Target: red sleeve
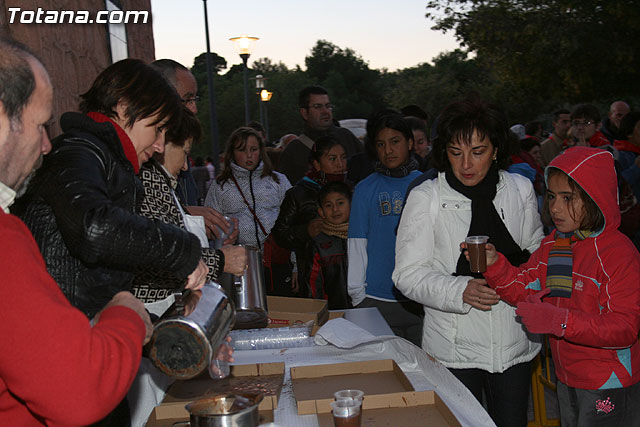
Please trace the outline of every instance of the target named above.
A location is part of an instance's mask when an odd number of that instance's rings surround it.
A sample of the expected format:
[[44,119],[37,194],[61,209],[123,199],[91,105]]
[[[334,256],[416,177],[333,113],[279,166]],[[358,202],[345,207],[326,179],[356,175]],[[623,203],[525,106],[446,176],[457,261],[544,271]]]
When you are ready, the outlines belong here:
[[570,309],[570,316],[564,338],[573,343],[594,347],[619,348],[626,348],[637,342],[640,329],[640,257],[631,242],[627,241],[626,245],[621,244],[617,246],[617,250],[602,260],[608,281],[600,284],[597,303],[595,299],[585,300],[581,306]]
[[512,266],[503,254],[498,253],[499,258],[497,262],[487,268],[487,271],[483,274],[489,286],[495,290],[503,300],[512,305],[516,305],[520,301],[524,299],[527,295],[535,293],[542,289],[540,277],[546,277],[546,261],[542,258],[545,257],[545,239],[539,248],[533,253],[528,261],[520,266]]
[[[134,311],[124,307],[112,307],[104,311],[98,324],[92,328],[86,315],[71,306],[57,285],[48,274],[37,246],[27,228],[14,216],[0,214],[0,232],[2,245],[0,249],[0,293],[0,339],[2,343],[0,354],[0,377],[10,392],[27,406],[31,412],[45,420],[46,424],[55,423],[86,425],[99,420],[111,411],[125,396],[138,370],[145,331],[144,323]],[[0,381],[0,394],[7,400],[9,393],[3,393]],[[8,402],[0,402],[1,407]]]
[[[322,269],[320,261],[320,253],[314,250],[314,252],[312,264],[312,268],[310,274],[310,285],[312,294],[312,298],[316,299],[320,299],[324,298],[325,291],[324,290],[324,286],[322,274]],[[317,291],[320,290],[320,292]]]

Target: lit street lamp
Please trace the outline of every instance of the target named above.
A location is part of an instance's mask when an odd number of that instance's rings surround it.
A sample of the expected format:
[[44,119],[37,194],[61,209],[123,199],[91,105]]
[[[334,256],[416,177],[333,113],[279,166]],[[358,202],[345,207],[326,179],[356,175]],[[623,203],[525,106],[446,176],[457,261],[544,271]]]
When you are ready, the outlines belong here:
[[270,101],[271,97],[272,97],[273,93],[265,89],[260,90],[261,107],[264,102],[264,123],[266,138],[268,142],[269,140],[269,136],[268,115],[267,102]]
[[244,36],[230,38],[229,40],[235,42],[239,50],[239,54],[243,62],[243,81],[244,91],[245,113],[245,124],[249,123],[250,119],[249,105],[248,90],[248,69],[247,62],[250,55],[250,48],[253,43],[260,39],[256,37],[250,37],[243,35]]

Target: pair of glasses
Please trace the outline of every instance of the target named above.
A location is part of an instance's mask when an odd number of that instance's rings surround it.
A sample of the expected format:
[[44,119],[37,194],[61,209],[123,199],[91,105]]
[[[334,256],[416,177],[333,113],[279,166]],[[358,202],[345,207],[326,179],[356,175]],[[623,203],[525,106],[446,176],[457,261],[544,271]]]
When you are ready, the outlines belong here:
[[183,104],[195,103],[199,101],[200,99],[200,97],[199,96],[196,96],[185,99],[182,99]]
[[312,108],[316,110],[321,110],[319,109],[325,108],[331,110],[334,108],[334,105],[329,103],[325,104],[316,103],[318,104],[313,104],[308,107],[308,108]]
[[574,121],[572,122],[572,126],[577,127],[584,127],[589,126],[596,123],[593,121],[588,120],[583,122],[578,121]]

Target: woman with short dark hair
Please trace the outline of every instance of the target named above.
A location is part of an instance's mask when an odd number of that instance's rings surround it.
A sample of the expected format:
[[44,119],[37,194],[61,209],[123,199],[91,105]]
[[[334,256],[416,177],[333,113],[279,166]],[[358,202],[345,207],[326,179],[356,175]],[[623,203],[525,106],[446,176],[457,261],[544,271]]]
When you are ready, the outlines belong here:
[[433,152],[439,172],[435,179],[426,181],[411,190],[399,225],[396,246],[396,262],[393,278],[396,286],[405,296],[424,305],[423,349],[446,366],[482,402],[483,391],[487,400],[489,413],[498,426],[526,426],[530,378],[530,362],[540,350],[540,345],[528,337],[520,324],[516,322],[515,308],[503,302],[478,273],[472,273],[468,262],[462,255],[460,244],[469,235],[487,235],[491,243],[502,249],[512,264],[519,265],[539,246],[543,233],[534,191],[530,181],[523,177],[505,171],[509,158],[509,130],[505,116],[500,109],[475,98],[450,103],[442,112],[439,118]]
[[[188,156],[193,145],[199,141],[201,134],[201,128],[198,119],[188,108],[183,106],[182,117],[180,125],[171,129],[167,132],[164,152],[160,153],[156,152],[151,159],[142,165],[139,177],[144,187],[144,197],[139,207],[139,211],[142,216],[178,226],[200,237],[202,259],[208,267],[207,279],[218,282],[223,272],[239,275],[243,274],[246,263],[245,248],[228,245],[220,249],[210,248],[203,217],[189,215],[177,196],[175,192],[180,171],[187,169]],[[162,300],[181,288],[182,281],[169,272],[152,268],[145,268],[134,277],[133,292],[136,297],[146,303]]]
[[60,124],[64,133],[53,141],[53,150],[46,157],[21,203],[21,216],[32,232],[42,252],[49,271],[73,305],[92,317],[119,291],[130,290],[134,273],[144,268],[169,272],[189,288],[200,288],[204,283],[207,269],[201,258],[199,241],[195,236],[175,226],[144,218],[136,213],[144,194],[142,186],[136,175],[141,167],[154,153],[163,151],[165,133],[179,124],[181,117],[181,101],[174,89],[157,71],[140,60],[127,59],[110,65],[96,78],[91,88],[82,96],[81,113],[70,112],[63,114]]

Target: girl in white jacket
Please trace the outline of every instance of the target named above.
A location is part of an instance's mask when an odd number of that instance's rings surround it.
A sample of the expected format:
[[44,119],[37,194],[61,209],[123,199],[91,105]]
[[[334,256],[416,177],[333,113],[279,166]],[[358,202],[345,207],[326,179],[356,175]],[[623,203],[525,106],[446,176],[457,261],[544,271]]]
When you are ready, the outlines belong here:
[[286,176],[273,170],[265,150],[262,138],[254,129],[246,127],[242,127],[235,130],[230,137],[224,155],[224,169],[210,188],[205,201],[205,205],[213,208],[225,215],[239,219],[239,230],[238,243],[254,246],[261,249],[267,236],[277,219],[282,201],[286,192],[291,186]]
[[426,352],[444,364],[481,401],[484,392],[489,413],[498,426],[526,426],[530,376],[529,363],[539,351],[541,345],[530,340],[520,323],[516,322],[515,308],[499,300],[497,293],[489,288],[481,275],[471,273],[469,264],[461,254],[459,243],[469,235],[488,235],[492,244],[502,247],[512,264],[519,265],[537,248],[544,235],[532,184],[527,179],[504,171],[508,160],[508,128],[505,116],[495,107],[476,100],[465,100],[452,103],[443,110],[439,119],[433,150],[439,173],[436,179],[426,181],[411,190],[399,225],[396,246],[396,260],[393,278],[396,287],[406,296],[424,305],[425,313],[422,346]]

